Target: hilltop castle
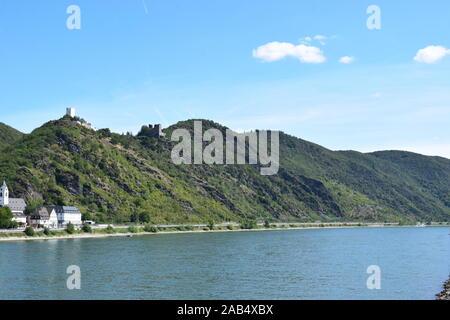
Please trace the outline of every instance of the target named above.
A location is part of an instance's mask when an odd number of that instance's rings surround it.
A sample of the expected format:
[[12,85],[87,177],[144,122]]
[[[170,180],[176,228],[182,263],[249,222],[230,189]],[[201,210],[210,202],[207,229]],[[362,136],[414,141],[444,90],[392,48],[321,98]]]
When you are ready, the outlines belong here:
[[[66,110],[66,116],[68,116],[71,118],[75,118],[76,116],[76,109],[72,107],[67,107]],[[91,123],[83,122],[84,120],[83,121],[77,120],[76,123],[88,129],[96,131],[96,130],[92,125]]]
[[151,124],[149,124],[148,128],[149,126],[151,136],[159,138],[165,136],[165,134],[163,133],[161,124],[155,124],[154,126]]

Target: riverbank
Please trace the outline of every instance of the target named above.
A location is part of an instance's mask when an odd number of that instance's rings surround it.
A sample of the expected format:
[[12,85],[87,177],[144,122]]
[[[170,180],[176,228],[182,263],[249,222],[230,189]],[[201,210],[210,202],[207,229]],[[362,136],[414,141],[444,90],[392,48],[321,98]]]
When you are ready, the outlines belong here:
[[450,300],[450,278],[444,285],[444,290],[438,294],[436,295],[436,299],[439,300]]
[[[58,234],[47,236],[38,234],[34,236],[18,235],[17,233],[6,236],[0,237],[0,242],[9,241],[57,240],[72,239],[106,238],[111,237],[128,237],[148,235],[167,234],[205,233],[222,232],[248,232],[269,231],[292,230],[321,229],[353,228],[402,227],[401,225],[389,223],[321,223],[319,224],[304,224],[300,225],[292,224],[286,225],[274,224],[269,227],[263,227],[259,226],[255,228],[250,228],[248,229],[230,225],[217,227],[214,229],[209,229],[205,227],[197,229],[188,230],[184,230],[181,228],[189,229],[189,226],[180,226],[178,228],[166,228],[169,230],[156,230],[151,232],[139,231],[139,228],[123,229],[125,228],[115,229],[115,232],[107,233],[103,230],[98,231],[98,230],[91,233],[84,233],[79,231],[73,234]],[[438,227],[443,225],[434,225]]]

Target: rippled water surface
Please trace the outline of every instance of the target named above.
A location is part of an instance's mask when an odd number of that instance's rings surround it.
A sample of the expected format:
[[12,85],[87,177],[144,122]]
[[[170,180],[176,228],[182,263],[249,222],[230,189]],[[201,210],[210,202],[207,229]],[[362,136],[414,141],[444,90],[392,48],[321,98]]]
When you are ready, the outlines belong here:
[[[411,228],[393,228],[325,229],[303,230],[156,235],[126,238],[81,239],[19,242],[0,242],[0,299],[6,299],[433,299],[449,275],[450,247],[449,235],[450,229],[445,227]],[[66,268],[70,265],[78,265],[81,269],[81,290],[68,290],[66,286]],[[369,265],[378,265],[381,269],[381,290],[368,290],[366,286],[367,275],[366,270]]]

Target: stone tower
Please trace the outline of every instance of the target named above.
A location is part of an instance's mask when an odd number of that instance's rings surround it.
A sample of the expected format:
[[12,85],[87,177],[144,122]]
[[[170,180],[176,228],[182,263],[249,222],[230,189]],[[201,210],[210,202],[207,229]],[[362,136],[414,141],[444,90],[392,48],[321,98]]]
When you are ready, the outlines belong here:
[[9,191],[7,186],[4,180],[3,184],[0,189],[0,206],[4,206],[9,204]]
[[74,118],[76,114],[76,112],[75,108],[69,107],[67,108],[66,109],[66,115],[70,116],[70,117]]
[[154,126],[150,124],[149,127],[151,130],[151,136],[158,138],[164,137],[165,135],[162,130],[162,128],[161,124],[155,124]]

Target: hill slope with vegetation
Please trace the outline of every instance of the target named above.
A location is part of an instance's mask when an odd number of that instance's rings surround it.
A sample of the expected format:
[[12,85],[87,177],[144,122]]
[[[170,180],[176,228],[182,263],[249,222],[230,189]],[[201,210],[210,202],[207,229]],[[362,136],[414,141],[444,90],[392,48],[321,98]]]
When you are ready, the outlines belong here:
[[23,134],[19,131],[1,122],[0,123],[0,150],[5,147],[17,141],[22,138]]
[[[41,127],[5,146],[0,155],[0,177],[8,181],[12,196],[23,197],[33,203],[77,205],[86,216],[101,222],[126,222],[131,221],[187,223],[215,221],[241,221],[246,219],[296,221],[450,221],[450,160],[402,152],[382,152],[367,154],[350,151],[336,152],[280,132],[280,170],[276,176],[261,176],[258,165],[176,165],[171,162],[170,153],[175,143],[170,141],[170,133],[177,128],[192,128],[193,120],[181,122],[164,130],[168,138],[160,139],[143,134],[136,136],[115,134],[106,129],[95,131],[87,129],[65,117],[59,120],[48,122]],[[223,131],[225,127],[211,121],[204,121],[204,130],[213,127]]]

